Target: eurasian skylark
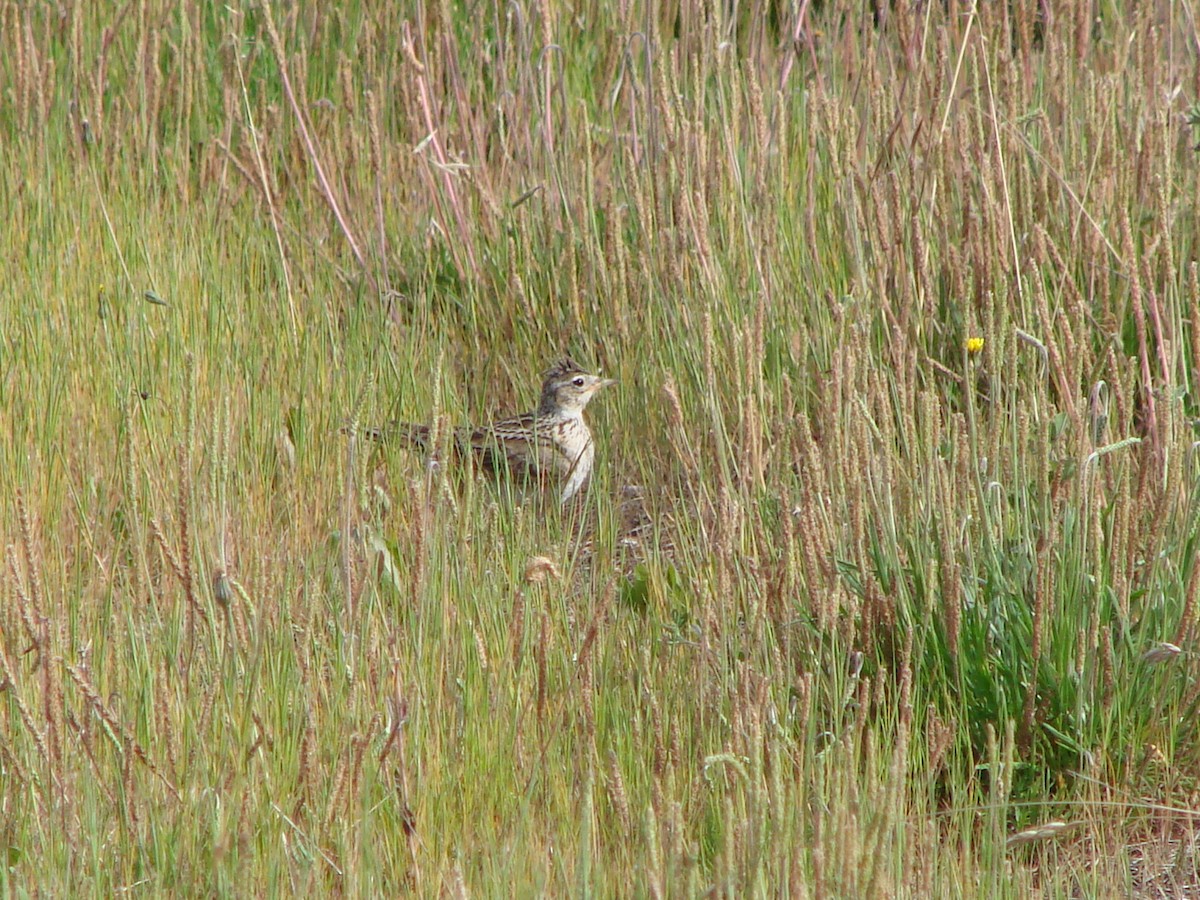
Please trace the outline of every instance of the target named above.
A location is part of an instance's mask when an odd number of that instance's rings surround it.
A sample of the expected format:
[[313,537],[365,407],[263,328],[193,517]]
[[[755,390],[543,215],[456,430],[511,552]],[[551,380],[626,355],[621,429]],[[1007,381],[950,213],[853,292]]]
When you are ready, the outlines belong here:
[[[462,428],[454,430],[452,444],[455,456],[473,459],[484,471],[543,482],[553,480],[562,484],[560,502],[566,504],[586,485],[592,472],[595,450],[592,435],[583,417],[584,409],[597,391],[616,382],[586,372],[569,358],[564,358],[544,374],[540,401],[535,411],[477,428]],[[432,454],[439,449],[432,445],[431,428],[425,425],[398,422],[381,429],[364,429],[367,436],[380,441],[398,441],[408,448]]]

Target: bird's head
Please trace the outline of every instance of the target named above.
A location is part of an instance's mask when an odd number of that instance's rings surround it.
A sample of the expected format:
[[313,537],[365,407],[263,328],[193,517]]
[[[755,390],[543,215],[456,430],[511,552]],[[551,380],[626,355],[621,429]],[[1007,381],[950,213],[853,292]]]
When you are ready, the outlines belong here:
[[556,411],[568,414],[581,413],[596,392],[602,388],[615,384],[614,380],[599,377],[586,372],[577,364],[569,358],[564,358],[544,373],[544,377],[539,412],[548,413]]

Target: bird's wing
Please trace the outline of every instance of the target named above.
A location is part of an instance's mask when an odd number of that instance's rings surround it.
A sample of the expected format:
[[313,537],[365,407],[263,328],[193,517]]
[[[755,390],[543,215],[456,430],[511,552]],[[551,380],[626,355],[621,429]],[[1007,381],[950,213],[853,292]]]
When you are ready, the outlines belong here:
[[538,433],[536,416],[531,413],[496,422],[485,428],[476,429],[470,433],[470,448],[486,469],[493,472],[505,471],[517,477],[538,476],[540,472],[553,470],[554,443],[548,433]]

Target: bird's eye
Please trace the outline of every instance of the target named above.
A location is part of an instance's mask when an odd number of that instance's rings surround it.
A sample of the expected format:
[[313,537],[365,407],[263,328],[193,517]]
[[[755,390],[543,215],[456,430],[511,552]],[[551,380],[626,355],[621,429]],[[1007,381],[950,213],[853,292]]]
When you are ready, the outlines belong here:
[[584,378],[580,376],[573,379],[572,384],[577,387],[583,387],[585,383]]

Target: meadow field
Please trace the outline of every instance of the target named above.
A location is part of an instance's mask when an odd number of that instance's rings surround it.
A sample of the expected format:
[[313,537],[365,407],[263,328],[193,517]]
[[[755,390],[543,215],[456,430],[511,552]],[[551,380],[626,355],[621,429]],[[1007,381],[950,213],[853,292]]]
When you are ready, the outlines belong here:
[[[596,2],[0,1],[0,884],[6,896],[673,897],[1200,897],[1200,23],[1190,2]],[[531,408],[543,370],[565,353],[617,382],[588,407],[598,466],[587,494],[567,505],[363,439],[362,427],[394,419],[455,425]]]

